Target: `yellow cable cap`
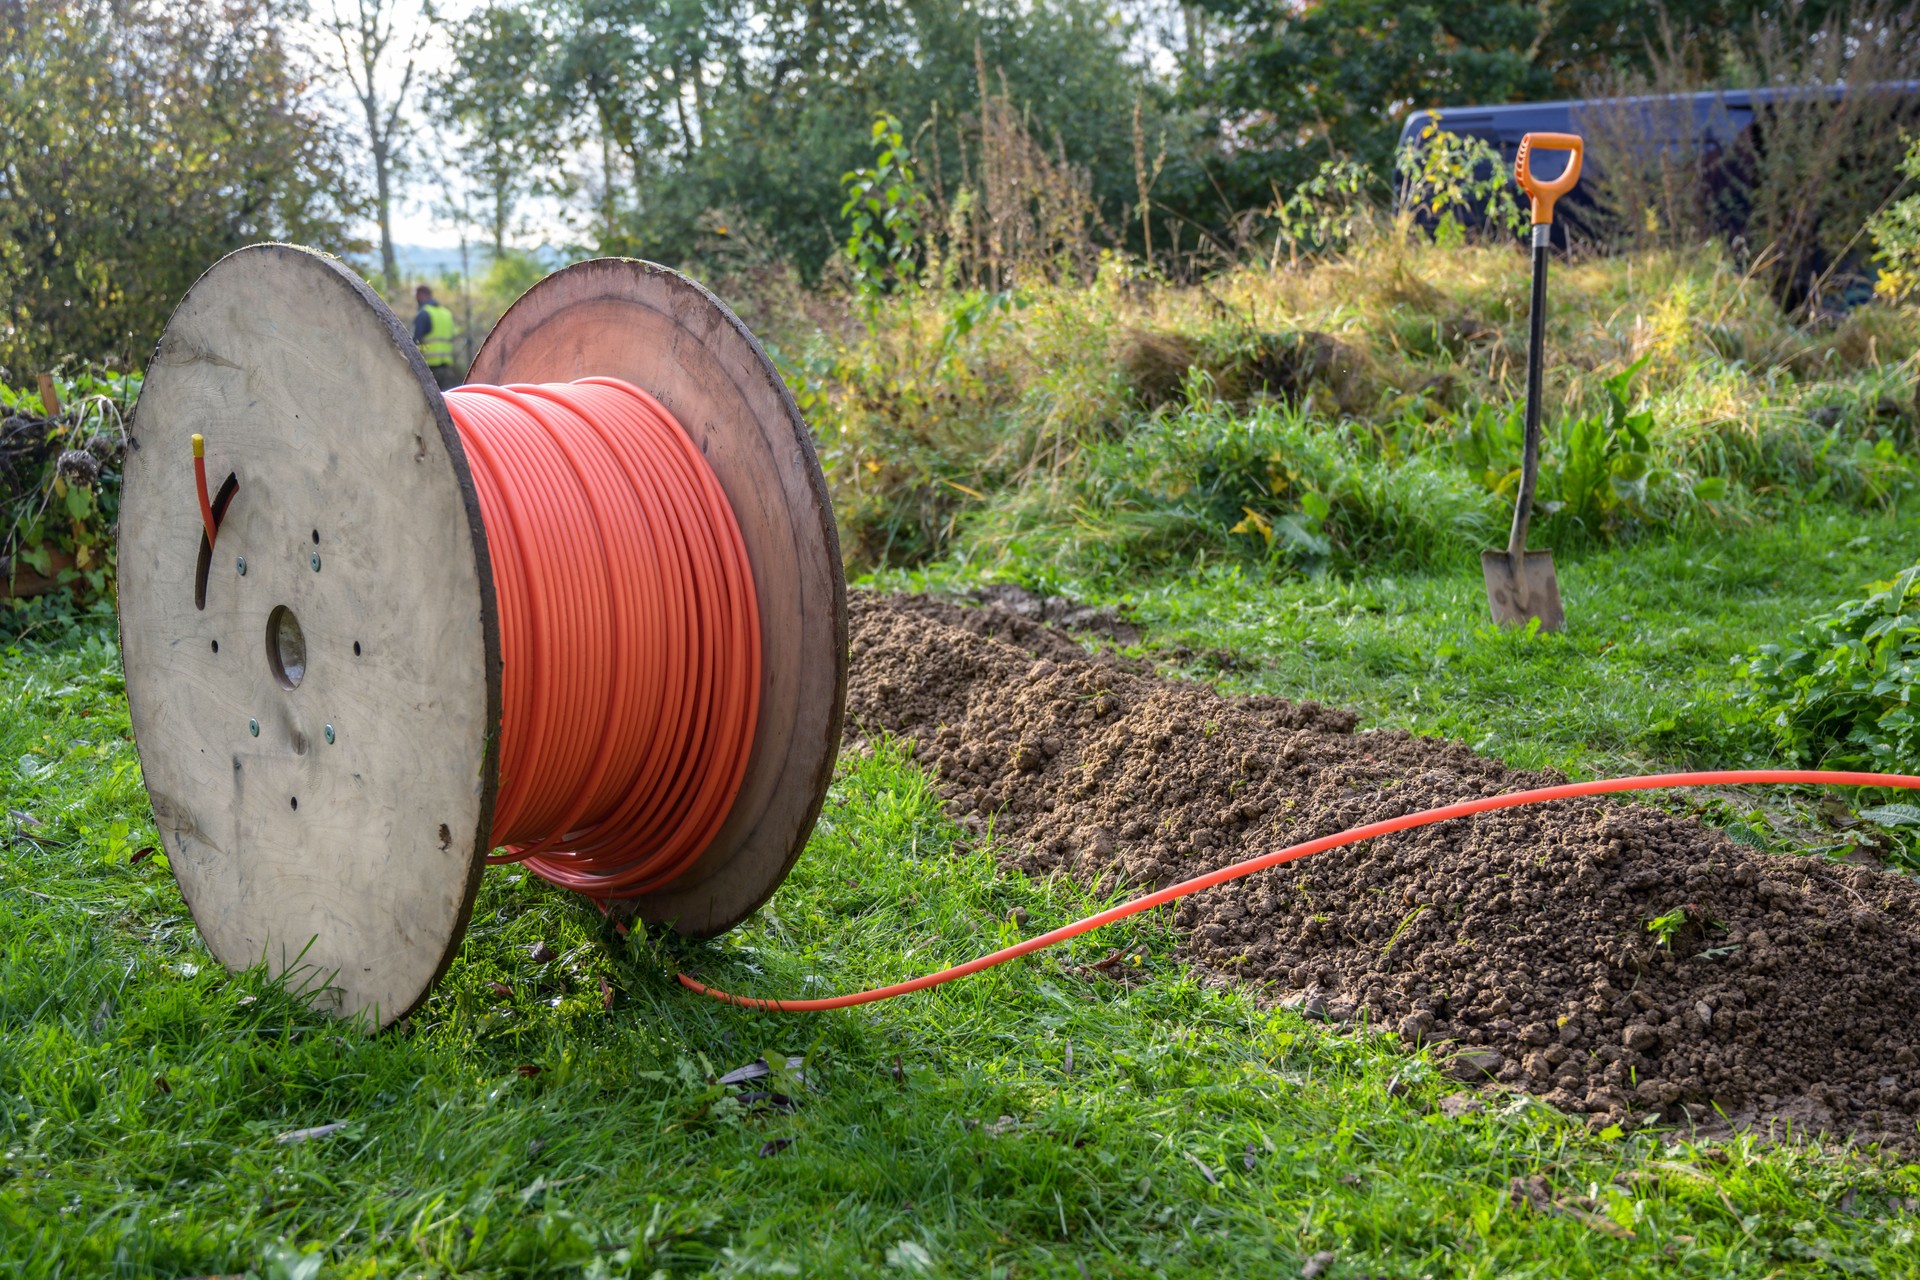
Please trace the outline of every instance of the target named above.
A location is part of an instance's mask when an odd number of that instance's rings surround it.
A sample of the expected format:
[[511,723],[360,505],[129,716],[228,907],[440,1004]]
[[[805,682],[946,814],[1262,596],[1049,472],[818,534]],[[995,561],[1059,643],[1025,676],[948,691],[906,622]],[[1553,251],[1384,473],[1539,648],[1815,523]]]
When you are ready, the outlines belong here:
[[198,433],[194,433],[191,438],[192,450],[193,457],[198,458],[204,458],[204,436]]

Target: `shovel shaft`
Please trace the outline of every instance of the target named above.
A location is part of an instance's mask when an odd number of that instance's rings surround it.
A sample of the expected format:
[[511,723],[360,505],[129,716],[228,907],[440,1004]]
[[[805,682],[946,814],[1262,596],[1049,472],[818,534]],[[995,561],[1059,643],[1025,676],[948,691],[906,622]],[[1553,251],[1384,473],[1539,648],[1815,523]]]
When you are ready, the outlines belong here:
[[1531,292],[1522,468],[1508,550],[1517,562],[1524,555],[1538,472],[1541,428],[1544,331],[1550,224],[1537,224],[1533,227]]

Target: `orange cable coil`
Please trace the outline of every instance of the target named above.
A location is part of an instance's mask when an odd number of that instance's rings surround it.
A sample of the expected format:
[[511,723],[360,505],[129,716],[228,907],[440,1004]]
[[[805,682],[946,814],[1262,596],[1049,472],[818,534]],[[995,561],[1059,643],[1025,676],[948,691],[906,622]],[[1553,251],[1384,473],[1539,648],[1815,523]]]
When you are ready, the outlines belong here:
[[649,394],[617,378],[589,378],[571,383],[462,387],[444,394],[477,487],[498,604],[503,668],[498,790],[492,835],[496,862],[521,862],[549,881],[601,900],[635,896],[671,886],[713,842],[742,784],[760,710],[760,622],[751,569],[733,510],[703,454],[670,412]]

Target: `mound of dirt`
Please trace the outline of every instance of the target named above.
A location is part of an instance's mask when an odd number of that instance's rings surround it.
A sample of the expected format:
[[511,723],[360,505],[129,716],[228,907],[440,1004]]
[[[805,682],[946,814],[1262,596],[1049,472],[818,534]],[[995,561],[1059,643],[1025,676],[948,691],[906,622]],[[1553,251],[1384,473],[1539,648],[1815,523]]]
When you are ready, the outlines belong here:
[[[1715,1118],[1715,1106],[1743,1126],[1790,1120],[1796,1132],[1839,1132],[1920,1152],[1920,887],[1904,877],[1757,851],[1695,821],[1639,804],[1594,798],[1481,815],[1321,854],[1191,897],[1177,911],[1193,964],[1258,985],[1334,1022],[1361,1019],[1432,1047],[1461,1074],[1525,1089],[1599,1124]],[[1005,607],[974,610],[943,601],[855,593],[848,714],[852,729],[906,738],[950,805],[977,830],[991,817],[1008,859],[1023,872],[1121,880],[1143,892],[1270,849],[1463,798],[1551,784],[1560,777],[1514,770],[1458,744],[1392,731],[1356,732],[1353,713],[1271,697],[1231,698],[1080,646]]]

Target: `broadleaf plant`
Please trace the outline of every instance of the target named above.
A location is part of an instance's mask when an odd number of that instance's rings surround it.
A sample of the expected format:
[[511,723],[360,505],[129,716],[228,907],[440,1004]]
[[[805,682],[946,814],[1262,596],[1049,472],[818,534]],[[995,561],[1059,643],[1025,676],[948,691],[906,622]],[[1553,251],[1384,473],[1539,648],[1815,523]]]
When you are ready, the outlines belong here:
[[1748,687],[1746,701],[1783,756],[1800,763],[1909,773],[1920,761],[1920,719],[1913,701],[1920,678],[1920,564],[1887,581],[1870,584],[1864,595],[1812,620],[1809,626],[1784,645],[1766,645],[1739,666]]

